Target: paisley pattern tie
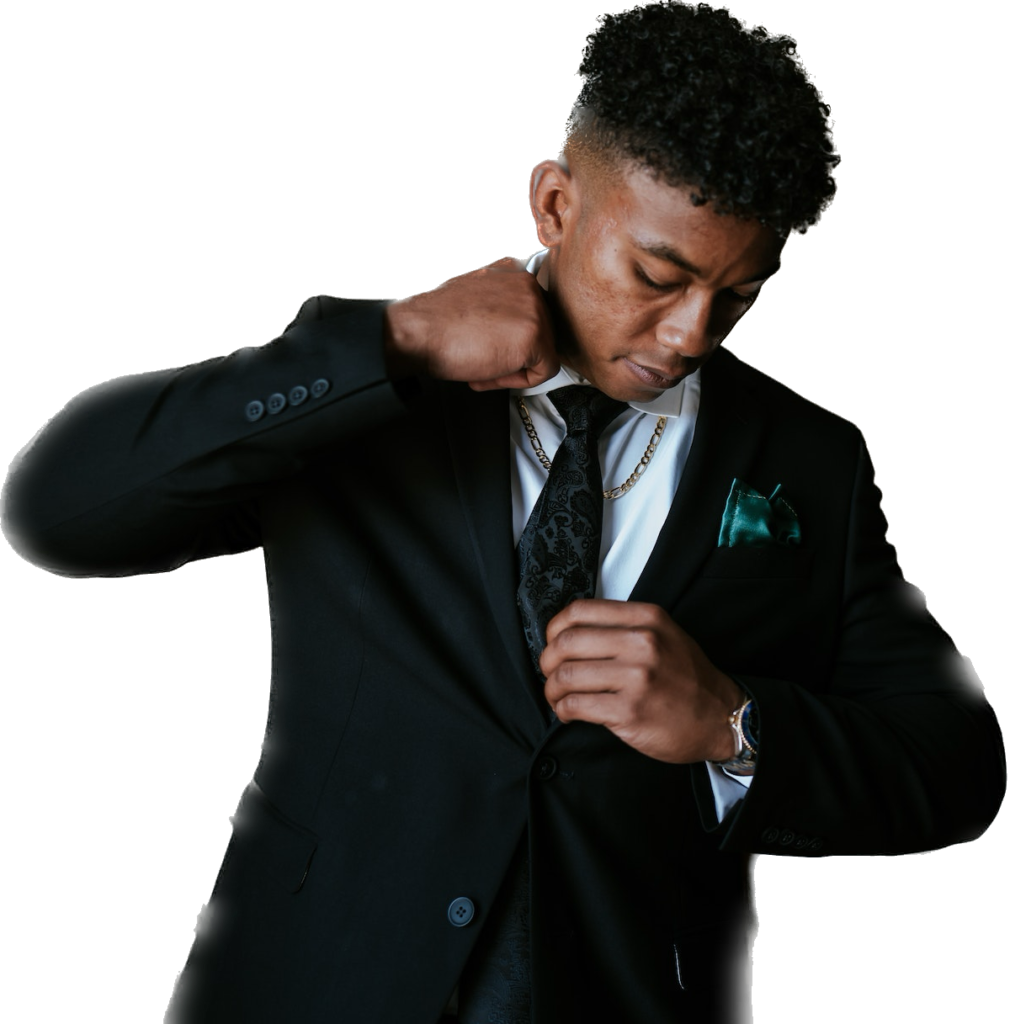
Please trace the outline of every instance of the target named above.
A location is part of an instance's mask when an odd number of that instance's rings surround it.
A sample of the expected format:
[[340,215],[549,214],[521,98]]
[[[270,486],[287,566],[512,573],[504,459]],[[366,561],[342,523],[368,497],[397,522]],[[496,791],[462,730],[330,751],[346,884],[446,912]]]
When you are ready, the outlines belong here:
[[539,672],[539,658],[545,645],[546,626],[554,615],[574,600],[594,597],[601,545],[603,513],[603,486],[597,444],[604,429],[628,406],[593,388],[575,384],[549,393],[549,397],[566,422],[567,434],[554,457],[546,483],[518,543],[519,577],[518,601],[526,638],[534,664]]
[[[628,406],[589,386],[574,385],[550,392],[549,397],[566,422],[567,433],[553,460],[546,482],[518,544],[520,583],[517,596],[528,646],[537,670],[548,621],[573,599],[594,596],[602,536],[603,490],[597,443],[604,428]],[[529,914],[529,861],[525,831],[484,928],[460,980],[458,1018],[461,1024],[529,1024],[531,1017]]]

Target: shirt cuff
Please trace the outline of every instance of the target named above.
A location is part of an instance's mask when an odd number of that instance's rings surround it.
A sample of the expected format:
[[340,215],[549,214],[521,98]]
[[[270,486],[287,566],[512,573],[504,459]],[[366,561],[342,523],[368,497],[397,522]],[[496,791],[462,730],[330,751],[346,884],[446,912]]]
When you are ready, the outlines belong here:
[[754,776],[737,776],[727,773],[719,766],[710,762],[705,762],[711,784],[716,814],[719,824],[723,821],[729,810],[745,796]]

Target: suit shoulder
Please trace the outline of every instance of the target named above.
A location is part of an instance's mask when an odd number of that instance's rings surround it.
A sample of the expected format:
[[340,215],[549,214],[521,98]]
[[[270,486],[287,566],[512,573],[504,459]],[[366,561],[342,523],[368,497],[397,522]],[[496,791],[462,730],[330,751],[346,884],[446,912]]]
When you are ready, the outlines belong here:
[[804,397],[784,384],[743,361],[726,349],[720,349],[703,371],[706,382],[712,377],[714,386],[729,385],[746,394],[750,401],[759,405],[765,416],[847,440],[857,439],[861,442],[862,436],[857,426],[850,421]]

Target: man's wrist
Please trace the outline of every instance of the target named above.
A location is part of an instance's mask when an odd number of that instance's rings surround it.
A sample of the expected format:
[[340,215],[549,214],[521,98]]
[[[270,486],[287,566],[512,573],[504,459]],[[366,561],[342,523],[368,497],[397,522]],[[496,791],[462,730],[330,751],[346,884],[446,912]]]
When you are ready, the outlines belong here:
[[385,309],[383,321],[383,341],[387,374],[391,380],[401,379],[423,372],[424,362],[412,341],[409,299],[392,302]]
[[733,735],[735,752],[731,758],[717,762],[718,766],[733,775],[748,776],[755,774],[758,758],[759,724],[757,706],[746,693],[742,701],[729,716],[727,723]]
[[728,723],[733,711],[747,699],[747,695],[732,677],[721,673],[721,684],[718,694],[719,698],[717,716],[713,723],[712,740],[706,760],[715,765],[732,759],[736,753],[736,742],[733,732]]

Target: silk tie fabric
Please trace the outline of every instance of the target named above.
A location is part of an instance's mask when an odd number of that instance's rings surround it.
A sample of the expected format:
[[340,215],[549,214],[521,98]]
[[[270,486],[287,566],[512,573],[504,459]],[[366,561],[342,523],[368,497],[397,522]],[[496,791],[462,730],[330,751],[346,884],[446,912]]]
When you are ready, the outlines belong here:
[[[574,599],[594,596],[601,544],[603,511],[603,486],[597,445],[602,431],[627,406],[588,386],[573,385],[550,392],[548,396],[564,419],[567,433],[553,460],[546,482],[518,544],[520,582],[517,596],[529,651],[538,672],[548,621]],[[460,980],[458,1020],[463,1024],[529,1024],[531,1017],[528,838],[524,832],[484,929]]]
[[576,599],[594,597],[600,557],[603,514],[603,486],[597,444],[604,429],[628,406],[593,388],[574,384],[551,392],[548,396],[566,422],[567,433],[552,462],[547,480],[518,543],[519,585],[517,597],[528,647],[539,673],[539,658],[544,648],[547,624],[560,610]]

